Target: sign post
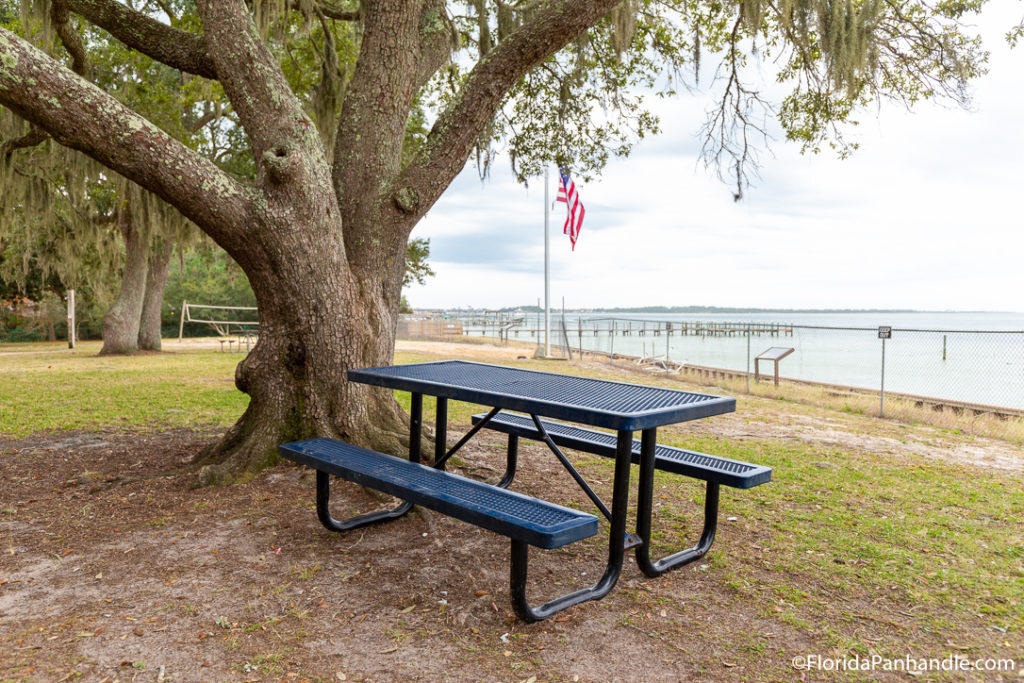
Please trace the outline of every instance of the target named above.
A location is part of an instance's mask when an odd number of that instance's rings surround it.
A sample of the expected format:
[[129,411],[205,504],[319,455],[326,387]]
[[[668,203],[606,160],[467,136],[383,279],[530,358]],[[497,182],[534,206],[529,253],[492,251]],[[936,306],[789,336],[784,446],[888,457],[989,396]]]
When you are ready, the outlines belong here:
[[884,402],[885,392],[884,388],[885,370],[885,358],[886,340],[890,339],[892,335],[892,326],[879,326],[878,331],[878,338],[882,340],[881,372],[880,395],[880,417],[884,417]]

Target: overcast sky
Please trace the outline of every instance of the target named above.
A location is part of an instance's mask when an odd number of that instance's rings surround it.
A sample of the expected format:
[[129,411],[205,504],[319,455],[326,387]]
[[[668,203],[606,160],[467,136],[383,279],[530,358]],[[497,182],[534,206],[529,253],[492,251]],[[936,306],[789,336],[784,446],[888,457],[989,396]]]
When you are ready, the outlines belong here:
[[[992,54],[988,74],[975,83],[973,111],[927,103],[910,112],[895,104],[859,113],[860,126],[851,134],[861,145],[852,158],[840,162],[833,154],[800,156],[798,146],[777,139],[763,155],[760,176],[738,204],[732,201],[732,189],[697,161],[699,128],[709,99],[685,94],[659,107],[663,133],[640,143],[630,158],[610,161],[600,179],[578,185],[587,213],[575,253],[561,232],[565,205],[557,204],[551,215],[551,302],[571,308],[662,305],[703,305],[777,308],[892,308],[896,309],[1024,311],[1024,220],[1020,217],[1024,191],[1024,116],[1024,46],[1011,52],[1002,36],[1024,13],[1024,3],[996,0],[978,24]],[[437,276],[407,292],[413,307],[498,307],[534,304],[543,296],[543,182],[538,179],[525,188],[513,182],[506,160],[500,160],[485,184],[468,165],[412,235],[431,239],[431,263]],[[555,173],[552,169],[551,199],[555,192]]]

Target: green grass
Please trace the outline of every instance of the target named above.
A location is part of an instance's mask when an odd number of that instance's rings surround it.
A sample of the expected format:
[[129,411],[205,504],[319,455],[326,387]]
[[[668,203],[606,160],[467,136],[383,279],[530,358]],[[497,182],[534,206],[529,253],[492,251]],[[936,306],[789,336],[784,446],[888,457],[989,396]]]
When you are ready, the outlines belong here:
[[100,344],[86,342],[73,351],[58,344],[0,345],[0,353],[18,350],[22,353],[0,356],[0,433],[17,437],[44,430],[82,430],[189,427],[227,427],[240,417],[249,399],[234,387],[234,369],[242,356],[211,351],[197,351],[127,356],[96,356]]
[[[815,609],[825,609],[835,595],[889,595],[938,615],[955,605],[955,613],[985,626],[1014,630],[1018,639],[1024,626],[1024,566],[1021,561],[1024,544],[1024,490],[1018,477],[970,471],[956,465],[915,458],[880,458],[876,455],[838,450],[822,451],[803,445],[768,441],[735,443],[712,439],[683,441],[687,447],[773,466],[773,483],[748,491],[729,493],[722,513],[771,529],[764,542],[773,567],[788,576],[774,588],[794,605],[809,600]],[[804,593],[807,586],[816,586],[818,597]]]

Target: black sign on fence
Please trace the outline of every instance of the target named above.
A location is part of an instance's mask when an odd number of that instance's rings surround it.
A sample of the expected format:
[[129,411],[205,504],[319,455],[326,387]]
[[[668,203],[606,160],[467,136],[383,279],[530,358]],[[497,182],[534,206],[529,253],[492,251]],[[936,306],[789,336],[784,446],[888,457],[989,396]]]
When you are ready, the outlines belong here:
[[879,326],[878,331],[878,339],[891,339],[892,335],[892,326]]

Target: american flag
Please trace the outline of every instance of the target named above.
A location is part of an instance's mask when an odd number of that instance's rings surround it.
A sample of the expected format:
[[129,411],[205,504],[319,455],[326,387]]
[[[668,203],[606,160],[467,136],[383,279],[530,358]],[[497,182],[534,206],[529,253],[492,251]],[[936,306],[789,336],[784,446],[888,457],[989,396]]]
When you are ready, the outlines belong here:
[[568,169],[560,168],[560,185],[556,201],[563,202],[567,204],[567,214],[562,233],[569,235],[574,250],[582,224],[585,213],[585,209],[580,200],[574,183],[570,177]]

